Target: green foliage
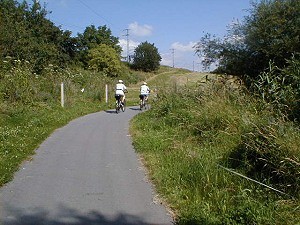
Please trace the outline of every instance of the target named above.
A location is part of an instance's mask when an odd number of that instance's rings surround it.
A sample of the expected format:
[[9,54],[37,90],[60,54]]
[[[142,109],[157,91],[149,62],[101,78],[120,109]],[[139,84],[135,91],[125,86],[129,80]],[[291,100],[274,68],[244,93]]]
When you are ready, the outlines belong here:
[[119,42],[118,38],[113,36],[111,30],[106,26],[101,26],[97,28],[93,25],[86,27],[85,32],[84,30],[83,34],[78,34],[77,40],[78,44],[78,56],[77,56],[82,63],[86,66],[88,65],[89,58],[88,57],[88,53],[91,49],[96,48],[101,44],[104,44],[114,49],[116,53],[120,56],[121,52],[121,47],[119,46]]
[[[262,107],[264,103],[256,100],[239,89],[235,91],[228,89],[218,82],[213,82],[202,85],[182,87],[178,86],[174,89],[164,88],[167,92],[160,91],[156,100],[152,102],[150,110],[137,116],[132,122],[131,128],[134,145],[145,161],[158,191],[176,213],[177,224],[237,224],[288,224],[292,225],[300,223],[299,198],[291,199],[287,196],[279,194],[257,184],[223,170],[217,165],[224,165],[251,177],[295,196],[299,196],[299,166],[300,150],[298,145],[300,138],[299,129],[292,124],[275,117],[275,113],[268,107]],[[233,160],[236,164],[232,164]]]
[[34,1],[30,6],[25,0],[21,3],[13,0],[0,0],[0,57],[3,59],[8,56],[18,60],[28,60],[33,66],[35,73],[42,73],[44,68],[51,64],[63,68],[71,64],[75,64],[80,62],[87,67],[89,59],[88,56],[88,51],[99,46],[100,44],[104,44],[114,49],[119,56],[121,52],[118,39],[111,34],[111,30],[105,26],[101,26],[96,29],[93,25],[86,28],[83,34],[78,34],[78,37],[71,37],[71,31],[63,31],[52,22],[46,18],[47,12],[45,8],[41,7],[39,1]]
[[158,69],[160,64],[161,58],[160,54],[158,53],[158,49],[153,45],[155,44],[151,44],[146,41],[142,43],[135,49],[134,53],[134,57],[132,65],[132,68],[143,71],[148,72],[154,71]]
[[271,105],[280,114],[288,117],[293,120],[299,120],[300,118],[299,110],[300,104],[299,105],[300,89],[300,64],[299,55],[295,55],[289,60],[287,60],[287,65],[283,70],[275,66],[274,67],[274,63],[270,63],[268,70],[261,73],[256,80],[251,80],[250,82],[252,85],[252,89],[256,94],[260,95],[263,100]]
[[114,48],[111,47],[105,44],[101,44],[97,47],[95,47],[89,50],[88,55],[89,60],[88,64],[91,69],[99,71],[103,71],[106,75],[113,77],[118,76],[121,72],[121,63],[119,55]]
[[300,2],[292,0],[272,0],[274,1],[264,0],[259,3],[253,5],[252,14],[246,18],[246,22],[244,28],[246,36],[245,37],[245,43],[252,53],[257,54],[260,58],[261,62],[259,64],[261,71],[268,66],[269,60],[273,60],[276,65],[281,68],[286,65],[286,59],[291,58],[293,53],[300,52],[299,38],[300,30]]
[[[72,97],[90,97],[94,100],[101,100],[104,96],[105,83],[111,83],[110,79],[100,72],[94,73],[79,68],[67,69],[61,69],[52,65],[44,68],[44,74],[37,74],[33,73],[33,66],[29,62],[7,58],[0,66],[0,94],[0,102],[4,102],[6,104],[20,104],[33,105],[39,102],[51,103],[60,101],[60,86],[62,81],[65,85],[65,90],[67,98],[66,97],[67,104],[72,103]],[[80,91],[83,87],[85,89],[84,94]],[[97,94],[101,90],[101,97]],[[98,96],[97,99],[94,96]]]
[[56,65],[62,67],[69,63],[74,53],[74,40],[70,37],[71,33],[67,31],[63,32],[50,21],[46,17],[47,13],[46,9],[41,7],[38,1],[34,1],[30,8],[26,1],[21,3],[11,0],[0,0],[0,56],[2,59],[8,56],[12,57],[18,60],[28,60],[34,67],[35,72],[40,73],[49,64]]
[[299,39],[300,29],[300,2],[292,0],[264,0],[257,3],[253,3],[249,16],[245,17],[243,23],[236,23],[229,27],[228,34],[223,41],[210,35],[204,36],[196,46],[196,52],[199,56],[204,57],[203,63],[205,67],[213,63],[218,62],[219,66],[218,71],[242,76],[246,74],[255,78],[269,66],[269,62],[272,61],[280,68],[286,67],[286,60],[291,58],[293,54],[300,51]]

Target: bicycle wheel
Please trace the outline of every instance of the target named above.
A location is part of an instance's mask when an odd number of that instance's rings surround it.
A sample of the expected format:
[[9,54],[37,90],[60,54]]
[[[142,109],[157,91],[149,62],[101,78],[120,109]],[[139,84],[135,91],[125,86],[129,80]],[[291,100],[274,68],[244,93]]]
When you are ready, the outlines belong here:
[[126,106],[126,100],[124,99],[123,103],[124,104],[120,103],[121,107],[121,109],[124,113]]

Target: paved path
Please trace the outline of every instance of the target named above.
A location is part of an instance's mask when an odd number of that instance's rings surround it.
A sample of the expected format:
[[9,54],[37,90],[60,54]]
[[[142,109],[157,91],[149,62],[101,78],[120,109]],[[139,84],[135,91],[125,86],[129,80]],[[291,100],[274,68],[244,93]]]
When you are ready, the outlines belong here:
[[155,203],[155,194],[150,183],[146,180],[144,171],[133,149],[128,131],[130,119],[140,111],[135,107],[128,107],[124,113],[117,114],[113,111],[99,112],[82,117],[71,122],[66,126],[55,131],[37,150],[36,154],[31,161],[23,164],[13,180],[0,190],[0,224],[7,225],[141,225],[163,225],[172,224],[171,219],[164,207],[160,204]]

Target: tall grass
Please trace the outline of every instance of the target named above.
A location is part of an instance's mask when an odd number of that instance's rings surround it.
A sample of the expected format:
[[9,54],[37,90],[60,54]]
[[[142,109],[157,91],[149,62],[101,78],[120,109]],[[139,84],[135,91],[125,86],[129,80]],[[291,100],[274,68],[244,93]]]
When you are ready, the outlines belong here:
[[[158,191],[177,215],[176,220],[178,224],[300,224],[299,192],[300,180],[299,158],[300,154],[299,144],[300,133],[299,128],[290,123],[278,119],[270,108],[264,107],[262,102],[256,100],[241,90],[233,91],[218,83],[213,82],[203,85],[177,87],[171,91],[161,91],[156,101],[152,103],[151,110],[139,115],[132,121],[131,128],[135,149],[141,154],[150,170],[150,175],[156,185]],[[246,179],[224,170],[223,166],[280,190],[288,195],[280,194]]]
[[287,117],[288,119],[297,121],[299,123],[300,118],[299,109],[300,105],[299,101],[300,93],[300,63],[299,54],[295,54],[291,59],[287,60],[287,65],[284,69],[279,68],[270,62],[268,70],[265,71],[260,74],[257,80],[250,80],[251,84],[250,89],[260,96],[266,103],[271,104],[275,111],[282,116]]

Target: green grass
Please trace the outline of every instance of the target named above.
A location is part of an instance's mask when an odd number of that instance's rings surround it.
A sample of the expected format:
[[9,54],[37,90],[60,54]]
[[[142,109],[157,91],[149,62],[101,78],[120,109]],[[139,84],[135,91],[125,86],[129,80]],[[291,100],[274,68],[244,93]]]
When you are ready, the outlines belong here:
[[[137,152],[143,157],[146,165],[149,169],[149,174],[162,198],[167,202],[176,215],[177,224],[300,224],[299,194],[300,178],[299,162],[300,154],[300,147],[295,143],[299,143],[300,133],[299,128],[292,124],[275,117],[270,108],[265,108],[263,104],[240,90],[230,91],[222,85],[214,82],[203,85],[177,86],[175,90],[171,80],[164,75],[156,77],[160,84],[163,79],[172,86],[169,90],[160,92],[157,100],[153,102],[150,110],[134,118],[131,124],[131,132],[133,136],[133,142]],[[222,169],[219,165],[224,166],[274,187],[294,197],[279,194],[269,189]],[[267,144],[272,144],[270,149]]]

